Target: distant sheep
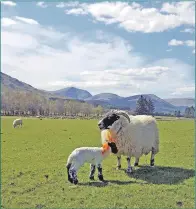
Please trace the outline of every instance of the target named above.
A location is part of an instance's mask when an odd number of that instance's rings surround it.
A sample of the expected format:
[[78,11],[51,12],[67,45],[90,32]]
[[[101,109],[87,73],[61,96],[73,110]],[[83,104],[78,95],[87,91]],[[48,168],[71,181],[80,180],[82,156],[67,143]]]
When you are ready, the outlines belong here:
[[118,151],[116,147],[115,143],[106,143],[102,146],[104,147],[83,147],[75,149],[69,156],[67,161],[66,168],[67,168],[68,180],[69,181],[72,183],[77,184],[78,182],[77,176],[77,172],[82,165],[87,162],[87,163],[91,163],[91,169],[89,177],[92,180],[94,180],[95,168],[96,166],[98,170],[98,177],[100,181],[104,181],[102,172],[102,168],[101,163],[111,152],[113,153],[117,153]]
[[13,127],[16,128],[18,126],[22,127],[22,119],[20,118],[13,121]]
[[102,144],[108,141],[108,137],[107,136],[109,132],[115,142],[118,149],[117,158],[118,159],[117,168],[121,168],[121,155],[126,155],[128,164],[127,173],[131,173],[132,169],[130,161],[132,156],[136,158],[135,162],[135,166],[138,166],[139,159],[143,154],[147,155],[151,150],[151,156],[150,165],[154,167],[154,160],[155,154],[159,153],[159,134],[157,124],[155,119],[151,116],[144,115],[130,116],[124,111],[116,110],[117,111],[112,111],[107,114],[99,121],[98,125],[101,131]]

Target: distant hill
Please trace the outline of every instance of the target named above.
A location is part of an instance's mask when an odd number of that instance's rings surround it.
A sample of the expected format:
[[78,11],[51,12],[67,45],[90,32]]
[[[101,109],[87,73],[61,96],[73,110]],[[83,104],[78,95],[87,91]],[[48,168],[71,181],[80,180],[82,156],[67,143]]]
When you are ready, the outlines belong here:
[[0,74],[1,76],[1,87],[3,92],[5,90],[3,89],[8,89],[14,91],[19,91],[32,92],[42,94],[47,94],[42,91],[33,87],[30,85],[18,80],[18,79],[12,77],[6,74],[1,72]]
[[37,89],[30,85],[8,75],[2,72],[0,72],[1,80],[1,91],[2,95],[5,91],[18,92],[18,91],[22,92],[26,92],[37,95],[41,95],[43,97],[48,98],[54,100],[59,99],[63,99],[65,100],[67,98],[63,98],[59,96],[51,94],[51,93],[46,91]]
[[192,106],[195,106],[195,99],[193,98],[171,98],[169,99],[164,99],[164,100],[173,105],[178,106],[190,106],[188,107]]
[[92,96],[88,91],[80,89],[73,87],[70,87],[62,89],[55,91],[50,91],[50,93],[60,96],[67,97],[65,98],[70,98],[79,100],[83,100],[88,98]]
[[[37,89],[30,85],[20,81],[16,79],[1,72],[1,84],[2,90],[1,88],[2,93],[7,89],[13,91],[11,92],[18,91],[29,92],[41,95],[45,97],[50,98],[54,100],[61,98],[62,99],[72,99],[81,101],[85,101],[88,103],[95,105],[100,105],[104,107],[111,108],[117,108],[126,110],[135,110],[137,101],[141,95],[137,95],[126,97],[122,97],[118,95],[110,93],[103,93],[92,96],[88,91],[80,89],[73,87],[66,88],[55,91],[46,91]],[[171,113],[175,111],[175,110],[179,110],[183,113],[187,106],[193,106],[195,101],[193,98],[183,99],[178,98],[172,99],[168,99],[164,100],[152,94],[141,94],[148,99],[150,98],[153,102],[155,106],[155,111],[162,113]]]
[[[91,103],[96,102],[96,104],[98,104],[103,105],[103,103],[105,102],[107,107],[110,106],[116,108],[128,109],[135,110],[137,101],[141,95],[136,95],[128,97],[121,97],[115,94],[107,93],[101,93],[103,94],[98,94],[87,99],[86,98],[87,103],[89,100]],[[151,94],[141,94],[145,97],[152,100],[155,106],[155,112],[166,113],[170,113],[175,111],[176,110],[181,110],[183,113],[186,107],[177,107],[160,98],[155,95]]]

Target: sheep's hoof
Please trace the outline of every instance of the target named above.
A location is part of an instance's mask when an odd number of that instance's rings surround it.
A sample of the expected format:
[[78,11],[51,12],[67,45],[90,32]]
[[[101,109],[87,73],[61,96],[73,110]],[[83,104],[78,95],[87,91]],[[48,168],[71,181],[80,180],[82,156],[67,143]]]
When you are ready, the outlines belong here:
[[95,176],[90,176],[89,179],[91,180],[95,180],[94,177]]
[[121,169],[121,165],[120,165],[116,167],[116,170],[120,170]]
[[100,181],[104,181],[103,175],[98,175],[98,177]]
[[77,183],[78,185],[78,180],[77,179],[72,182],[76,185]]
[[68,178],[68,181],[72,183],[73,183],[73,179],[72,178]]
[[131,168],[128,168],[126,171],[127,174],[132,174],[133,172]]

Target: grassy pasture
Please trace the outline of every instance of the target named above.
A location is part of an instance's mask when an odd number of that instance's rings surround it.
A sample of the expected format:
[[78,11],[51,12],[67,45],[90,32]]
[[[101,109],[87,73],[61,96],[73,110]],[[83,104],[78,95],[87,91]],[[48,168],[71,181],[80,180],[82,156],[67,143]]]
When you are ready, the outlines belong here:
[[[116,158],[113,154],[103,162],[103,173],[107,183],[100,183],[97,179],[97,173],[96,171],[95,181],[88,180],[89,168],[88,164],[81,168],[78,174],[78,178],[80,183],[76,186],[67,182],[67,178],[65,166],[68,155],[74,148],[82,146],[100,146],[100,134],[98,129],[96,120],[75,120],[45,119],[41,120],[37,119],[24,119],[24,127],[14,129],[12,126],[13,117],[2,117],[1,138],[2,160],[2,208],[194,208],[194,179],[195,175],[194,162],[194,120],[158,121],[160,133],[160,152],[155,158],[155,167],[150,169],[149,165],[150,155],[142,157],[140,161],[140,167],[135,168],[134,173],[129,177],[123,172],[126,167],[126,158],[123,156],[122,163],[123,169],[119,171],[115,170],[116,162]],[[131,160],[133,165],[134,159]]]

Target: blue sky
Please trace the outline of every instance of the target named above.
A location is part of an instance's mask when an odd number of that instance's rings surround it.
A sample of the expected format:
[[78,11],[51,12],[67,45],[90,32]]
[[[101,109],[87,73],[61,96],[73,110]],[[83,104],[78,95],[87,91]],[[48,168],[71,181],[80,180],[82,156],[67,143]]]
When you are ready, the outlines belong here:
[[167,2],[155,1],[151,2],[111,1],[104,1],[92,2],[88,1],[44,2],[18,2],[6,1],[1,3],[1,11],[2,15],[1,22],[2,48],[2,71],[37,88],[48,90],[54,90],[66,87],[73,86],[88,90],[90,93],[95,94],[106,92],[113,93],[123,96],[129,96],[137,94],[151,93],[163,98],[186,97],[194,97],[195,87],[194,64],[195,66],[195,2]]

